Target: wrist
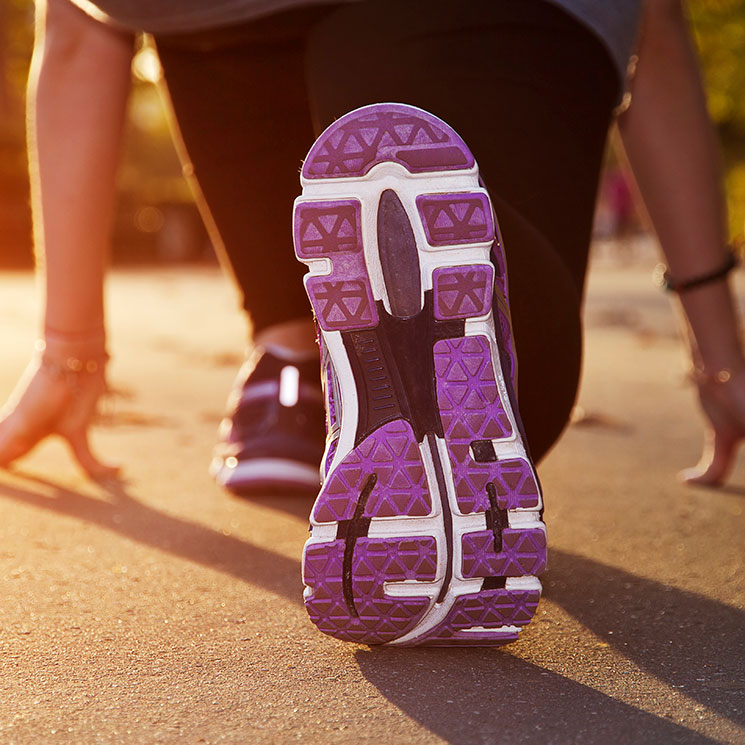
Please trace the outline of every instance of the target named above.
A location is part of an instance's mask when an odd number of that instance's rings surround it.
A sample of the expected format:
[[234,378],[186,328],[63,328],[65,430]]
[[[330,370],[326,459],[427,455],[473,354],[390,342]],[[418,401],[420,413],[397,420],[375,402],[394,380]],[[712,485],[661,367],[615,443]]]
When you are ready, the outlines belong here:
[[669,292],[675,292],[679,294],[723,280],[737,267],[739,262],[737,255],[730,247],[725,258],[709,270],[698,274],[680,277],[673,277],[665,265],[659,265],[655,270],[654,277],[656,284]]
[[42,366],[57,376],[86,373],[91,374],[96,373],[104,369],[109,358],[106,348],[106,339],[104,327],[95,328],[88,331],[72,333],[59,331],[46,326],[42,337],[36,341],[35,348]]

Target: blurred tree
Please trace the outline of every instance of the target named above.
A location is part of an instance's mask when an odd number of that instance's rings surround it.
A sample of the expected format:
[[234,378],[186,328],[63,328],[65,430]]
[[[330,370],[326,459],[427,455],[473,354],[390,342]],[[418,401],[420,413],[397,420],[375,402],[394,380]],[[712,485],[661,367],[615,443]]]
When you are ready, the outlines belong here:
[[32,47],[33,35],[33,21],[34,3],[30,0],[3,0],[0,4],[0,135],[23,139],[23,94]]
[[745,0],[689,0],[689,10],[702,62],[710,112],[719,132],[724,157],[731,235],[741,236],[745,231]]
[[0,254],[4,264],[29,264],[31,260],[30,239],[31,228],[28,201],[28,188],[24,139],[24,91],[33,38],[33,2],[29,0],[0,0]]
[[711,116],[725,135],[745,137],[745,0],[690,0],[689,5],[691,18],[703,65]]

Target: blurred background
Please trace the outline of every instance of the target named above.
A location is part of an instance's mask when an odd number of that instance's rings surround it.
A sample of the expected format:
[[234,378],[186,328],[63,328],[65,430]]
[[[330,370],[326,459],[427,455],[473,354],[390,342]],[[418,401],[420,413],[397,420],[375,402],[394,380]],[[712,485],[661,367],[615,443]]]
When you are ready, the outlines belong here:
[[[130,102],[126,142],[118,180],[119,204],[113,239],[113,260],[115,264],[212,261],[214,256],[172,144],[158,86],[161,75],[157,57],[145,39],[141,43],[133,64],[133,92]],[[1,0],[0,11],[0,268],[27,267],[33,264],[24,132],[25,81],[33,43],[33,0]],[[745,66],[745,0],[689,0],[689,7],[702,59],[711,113],[718,130],[725,167],[731,238],[742,236],[745,217]],[[631,251],[645,231],[621,165],[611,149],[600,191],[595,233],[600,244],[611,239],[616,250]]]
[[[138,42],[138,51],[133,61],[133,90],[130,100],[124,150],[118,176],[118,208],[113,237],[113,262],[119,265],[158,262],[212,261],[214,256],[173,145],[159,87],[161,73],[157,56],[144,38]],[[33,45],[34,0],[0,0],[0,268],[32,267],[33,261],[24,124],[26,79]]]

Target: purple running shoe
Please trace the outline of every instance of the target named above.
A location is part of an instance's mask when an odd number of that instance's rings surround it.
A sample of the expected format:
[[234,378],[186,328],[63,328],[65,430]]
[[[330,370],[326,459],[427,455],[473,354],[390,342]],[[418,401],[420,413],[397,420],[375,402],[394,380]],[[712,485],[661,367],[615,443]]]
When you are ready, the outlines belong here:
[[221,423],[210,471],[219,484],[236,495],[251,496],[279,493],[316,494],[320,483],[320,465],[324,447],[324,405],[319,375],[317,357],[310,359],[294,356],[285,350],[269,349],[258,346],[240,370],[228,402],[228,411]]
[[542,587],[537,577],[546,566],[546,537],[539,484],[525,445],[513,390],[515,365],[507,301],[505,264],[492,207],[472,154],[451,127],[425,111],[404,104],[377,104],[353,111],[331,125],[312,146],[302,169],[303,192],[294,205],[294,237],[297,257],[310,267],[304,282],[321,331],[328,428],[324,482],[311,514],[311,533],[303,554],[306,610],[321,631],[341,639],[369,644],[412,645],[497,645],[513,641],[535,613]]

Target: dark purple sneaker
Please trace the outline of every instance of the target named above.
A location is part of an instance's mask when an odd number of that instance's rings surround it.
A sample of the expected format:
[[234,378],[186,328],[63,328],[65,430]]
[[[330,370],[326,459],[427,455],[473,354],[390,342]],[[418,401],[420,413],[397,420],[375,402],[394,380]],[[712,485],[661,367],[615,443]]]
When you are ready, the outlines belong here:
[[303,193],[294,206],[296,256],[310,267],[304,281],[320,327],[326,362],[323,369],[331,395],[324,483],[311,514],[311,535],[304,549],[303,570],[306,609],[321,631],[341,639],[369,644],[492,645],[513,641],[534,615],[542,588],[537,577],[546,566],[546,537],[539,484],[523,440],[513,389],[514,359],[506,294],[505,265],[492,208],[473,157],[459,136],[445,123],[420,109],[400,104],[379,104],[353,111],[331,125],[311,148],[302,170]]
[[228,411],[220,426],[219,437],[210,469],[217,482],[231,492],[241,495],[258,495],[277,492],[316,494],[320,483],[320,466],[324,448],[324,428],[325,416],[317,356],[310,359],[297,359],[277,351],[270,351],[258,346],[240,371],[228,403]]

